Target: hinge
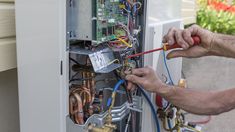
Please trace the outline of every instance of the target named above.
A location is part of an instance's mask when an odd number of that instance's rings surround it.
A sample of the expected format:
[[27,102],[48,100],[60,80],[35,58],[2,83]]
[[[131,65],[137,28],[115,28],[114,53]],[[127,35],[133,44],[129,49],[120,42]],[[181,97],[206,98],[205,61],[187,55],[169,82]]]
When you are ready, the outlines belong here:
[[60,74],[63,75],[63,61],[61,61],[60,64]]

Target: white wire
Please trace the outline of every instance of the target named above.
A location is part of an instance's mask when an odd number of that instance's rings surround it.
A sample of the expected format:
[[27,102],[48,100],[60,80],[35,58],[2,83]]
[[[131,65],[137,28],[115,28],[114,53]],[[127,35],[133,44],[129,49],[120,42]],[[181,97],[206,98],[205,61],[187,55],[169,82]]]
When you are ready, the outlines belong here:
[[133,7],[134,6],[138,4],[139,5],[138,10],[142,7],[142,3],[140,2],[137,2],[133,3]]
[[123,8],[128,14],[132,12],[130,11],[125,8]]
[[129,114],[127,122],[125,128],[125,132],[129,131],[128,130],[129,124],[131,118],[131,114]]

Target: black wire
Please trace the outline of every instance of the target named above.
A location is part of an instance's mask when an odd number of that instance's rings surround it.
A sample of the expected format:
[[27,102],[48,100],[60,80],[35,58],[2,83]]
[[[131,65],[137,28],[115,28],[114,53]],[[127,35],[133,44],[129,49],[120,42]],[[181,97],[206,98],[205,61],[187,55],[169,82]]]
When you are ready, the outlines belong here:
[[[135,132],[136,132],[136,113],[133,111],[131,111],[131,121],[132,131]],[[127,95],[128,103],[132,104],[133,102],[133,98],[131,93],[128,89],[127,91],[127,82],[126,80],[124,84],[123,84]]]
[[92,77],[90,78],[82,78],[72,79],[69,81],[70,83],[74,81],[81,81],[94,79]]
[[74,59],[70,57],[69,59],[73,62],[77,64],[79,64],[78,61],[77,61]]
[[79,73],[80,72],[76,72],[71,78],[70,80],[73,80]]

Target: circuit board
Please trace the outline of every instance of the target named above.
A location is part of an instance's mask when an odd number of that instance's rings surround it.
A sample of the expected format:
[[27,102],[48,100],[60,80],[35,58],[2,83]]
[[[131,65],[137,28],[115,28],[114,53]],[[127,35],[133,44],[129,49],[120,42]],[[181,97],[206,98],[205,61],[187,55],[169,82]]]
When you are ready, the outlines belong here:
[[117,35],[120,36],[125,35],[125,31],[121,30],[118,27],[118,23],[127,24],[128,18],[127,14],[125,14],[125,10],[122,8],[125,8],[125,5],[120,2],[118,1],[120,0],[96,0],[96,7],[97,5],[96,12],[97,19],[96,24],[96,28],[95,33],[96,31],[95,37],[96,35],[97,44],[109,41],[115,39]]

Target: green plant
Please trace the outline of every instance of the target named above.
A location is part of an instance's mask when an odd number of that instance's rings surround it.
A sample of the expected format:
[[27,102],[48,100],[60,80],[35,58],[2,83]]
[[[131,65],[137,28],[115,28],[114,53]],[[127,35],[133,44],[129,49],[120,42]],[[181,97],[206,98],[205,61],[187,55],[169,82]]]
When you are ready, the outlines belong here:
[[[207,3],[206,7],[205,5],[201,5],[199,10],[197,13],[197,24],[204,28],[205,28],[214,32],[222,33],[227,34],[231,34],[235,35],[235,10],[234,12],[235,7],[229,8],[227,8],[231,6],[229,5],[224,4],[226,3],[215,1],[210,1],[209,6],[208,3]],[[199,0],[202,2],[203,0]],[[205,3],[205,1],[207,2],[206,0],[204,0]]]

